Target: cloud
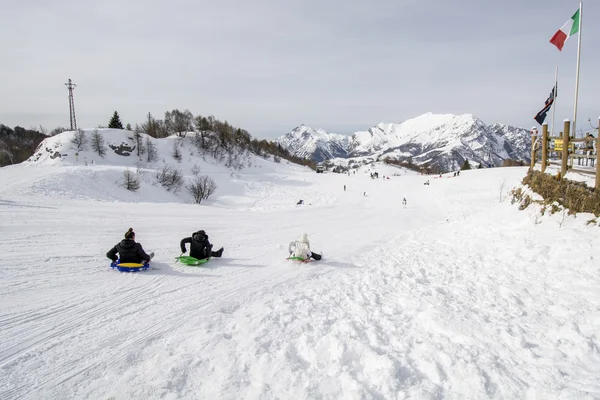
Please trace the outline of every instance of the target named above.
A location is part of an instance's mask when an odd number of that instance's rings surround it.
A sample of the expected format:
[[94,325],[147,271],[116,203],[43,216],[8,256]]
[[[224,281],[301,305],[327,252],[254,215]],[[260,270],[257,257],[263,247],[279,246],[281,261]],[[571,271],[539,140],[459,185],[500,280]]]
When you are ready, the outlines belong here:
[[[560,67],[558,118],[572,118],[574,92],[576,40],[572,38],[560,53],[548,41],[552,35],[576,10],[577,4],[553,4],[540,0],[525,2],[513,0],[501,2],[424,0],[416,1],[307,1],[290,3],[270,1],[128,1],[8,1],[0,31],[4,61],[0,66],[0,93],[0,122],[10,125],[68,125],[67,91],[63,84],[69,77],[78,85],[75,94],[78,123],[85,128],[107,123],[114,110],[118,110],[125,123],[141,122],[149,111],[158,117],[167,110],[177,108],[220,118],[249,130],[254,137],[271,138],[285,133],[301,123],[347,134],[383,122],[398,122],[429,111],[437,113],[472,113],[489,123],[498,122],[529,127],[552,86],[555,64]],[[583,40],[579,121],[600,113],[595,106],[600,58]],[[584,25],[584,38],[600,37],[598,24]],[[593,5],[582,18],[592,21]]]

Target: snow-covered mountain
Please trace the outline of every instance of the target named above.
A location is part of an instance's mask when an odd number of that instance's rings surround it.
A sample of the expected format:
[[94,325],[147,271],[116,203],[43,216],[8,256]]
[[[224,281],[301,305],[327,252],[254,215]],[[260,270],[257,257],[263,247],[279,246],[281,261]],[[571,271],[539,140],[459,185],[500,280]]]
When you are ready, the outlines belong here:
[[473,164],[500,166],[505,159],[515,159],[529,161],[530,153],[530,139],[528,130],[500,124],[487,125],[471,114],[458,115],[426,113],[418,117],[399,123],[381,123],[365,131],[359,131],[350,136],[328,133],[320,129],[315,130],[302,125],[276,141],[295,155],[311,158],[316,161],[332,158],[345,158],[369,156],[379,158],[388,157],[402,161],[411,159],[414,164],[435,167],[448,171],[459,168],[467,158]]
[[348,150],[350,147],[351,136],[332,133],[328,133],[322,129],[313,129],[303,124],[276,140],[280,145],[296,156],[309,158],[319,162],[328,159],[341,157],[344,158],[348,156]]

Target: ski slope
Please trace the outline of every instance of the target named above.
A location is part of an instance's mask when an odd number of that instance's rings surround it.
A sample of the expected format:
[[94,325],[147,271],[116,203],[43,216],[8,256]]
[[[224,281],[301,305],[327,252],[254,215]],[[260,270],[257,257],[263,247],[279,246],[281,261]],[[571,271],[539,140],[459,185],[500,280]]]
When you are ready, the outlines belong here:
[[[600,278],[598,254],[600,226],[586,223],[592,215],[539,214],[535,206],[520,212],[507,194],[525,176],[526,168],[463,171],[459,178],[393,174],[393,169],[379,172],[391,178],[372,180],[366,167],[351,175],[321,174],[282,164],[266,171],[256,169],[213,173],[222,190],[212,202],[199,206],[160,196],[160,188],[146,187],[137,198],[114,185],[115,166],[19,166],[0,168],[0,399],[350,399],[527,398],[600,399]],[[131,275],[111,270],[105,254],[123,235],[132,226],[145,250],[156,252],[151,270]],[[205,229],[215,247],[225,246],[224,255],[201,268],[188,268],[175,262],[181,239],[199,229]],[[307,232],[314,251],[325,253],[322,261],[299,265],[285,260],[288,242]]]

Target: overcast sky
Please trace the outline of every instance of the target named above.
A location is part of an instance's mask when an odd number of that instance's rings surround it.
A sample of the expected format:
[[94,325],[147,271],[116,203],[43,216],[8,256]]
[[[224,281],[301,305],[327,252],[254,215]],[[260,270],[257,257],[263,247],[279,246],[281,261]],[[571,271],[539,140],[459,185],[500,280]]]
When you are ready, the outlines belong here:
[[[579,2],[572,0],[297,0],[173,0],[169,1],[3,0],[0,28],[0,123],[30,127],[42,125],[49,129],[69,125],[67,78],[76,83],[75,100],[78,126],[85,128],[106,125],[116,109],[125,123],[142,122],[149,111],[157,118],[173,108],[216,117],[248,130],[254,138],[275,138],[301,124],[345,134],[368,128],[380,122],[400,122],[426,112],[463,114],[470,112],[489,124],[498,122],[529,128],[537,124],[532,118],[543,105],[553,86],[555,66],[559,65],[559,97],[557,101],[557,121],[573,117],[577,38],[572,36],[561,53],[548,40],[577,10]],[[590,0],[584,3],[578,125],[589,128],[588,117],[597,125],[600,108],[600,23],[600,1]]]

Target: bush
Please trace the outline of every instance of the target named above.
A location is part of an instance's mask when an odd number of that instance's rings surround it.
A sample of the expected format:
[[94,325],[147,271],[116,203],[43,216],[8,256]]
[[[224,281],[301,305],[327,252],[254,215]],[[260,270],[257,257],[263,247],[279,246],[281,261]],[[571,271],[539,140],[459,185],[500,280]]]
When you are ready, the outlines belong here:
[[183,175],[181,171],[175,168],[170,167],[169,165],[165,165],[162,169],[158,171],[156,176],[157,182],[163,186],[167,191],[171,191],[176,194],[180,189],[183,184]]
[[173,150],[172,154],[173,158],[179,162],[181,162],[182,158],[182,154],[180,150],[177,142],[174,142],[173,145]]
[[192,180],[190,181],[186,187],[190,193],[193,197],[196,204],[200,204],[202,200],[207,199],[213,194],[217,187],[216,183],[210,177],[206,176],[197,176]]
[[128,169],[126,169],[123,174],[123,185],[127,190],[135,192],[136,191],[140,188],[140,182],[139,177],[138,175],[133,173]]
[[554,176],[533,170],[529,170],[522,183],[529,186],[535,192],[542,196],[545,204],[550,204],[556,202],[562,206],[569,209],[571,213],[585,212],[594,214],[600,217],[600,191],[591,188],[582,182],[571,181],[566,179],[558,179]]
[[197,177],[201,171],[199,166],[196,164],[195,163],[191,170],[192,174]]

